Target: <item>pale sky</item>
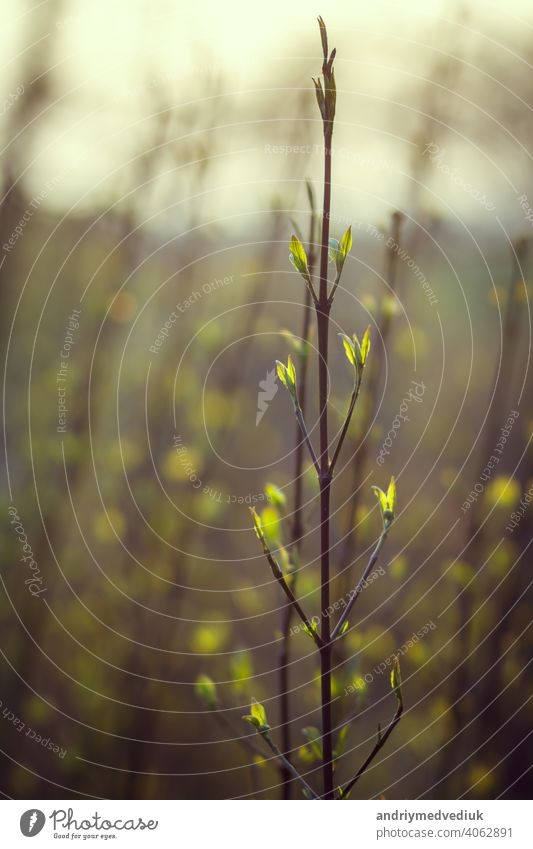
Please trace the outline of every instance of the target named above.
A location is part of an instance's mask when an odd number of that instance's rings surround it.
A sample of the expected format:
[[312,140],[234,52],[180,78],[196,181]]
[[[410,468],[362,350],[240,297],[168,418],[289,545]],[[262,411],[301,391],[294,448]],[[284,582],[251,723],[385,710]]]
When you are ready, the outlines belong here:
[[[376,173],[357,160],[371,157],[377,160],[389,156],[391,139],[380,122],[400,78],[408,93],[427,69],[432,53],[458,39],[491,51],[505,63],[514,63],[517,46],[533,41],[533,8],[530,0],[514,0],[505,4],[446,0],[386,0],[329,2],[316,8],[304,0],[271,0],[267,3],[219,2],[172,2],[168,0],[65,0],[56,21],[57,43],[53,65],[59,97],[51,113],[39,120],[39,144],[29,168],[29,179],[39,186],[44,176],[66,168],[69,176],[52,196],[59,205],[72,202],[97,183],[104,193],[114,167],[142,147],[142,125],[136,124],[139,114],[138,91],[164,84],[181,104],[195,97],[197,80],[211,68],[224,69],[226,89],[232,94],[232,104],[244,122],[252,90],[272,87],[308,85],[310,72],[318,72],[319,42],[316,14],[323,13],[338,54],[337,75],[339,89],[346,89],[345,112],[358,130],[339,129],[337,144],[346,152],[345,176],[369,194],[367,207],[380,213],[384,199],[375,197]],[[47,2],[27,4],[1,0],[2,22],[0,46],[3,59],[0,85],[5,97],[16,88],[19,59],[28,49],[28,24],[46,11]],[[499,182],[498,168],[481,161],[474,144],[468,145],[459,158],[462,171],[489,194],[490,182],[487,167]],[[466,214],[477,211],[470,197],[435,174],[445,198],[454,198]],[[225,162],[226,176],[253,178],[255,163],[229,157]],[[400,202],[404,188],[402,175],[388,173],[388,203]],[[459,166],[453,150],[462,144],[452,138],[445,152],[451,169]],[[250,143],[245,133],[234,132],[233,145]],[[508,163],[510,183],[513,169],[524,167],[520,149],[517,162]],[[347,110],[350,92],[356,94],[352,113]],[[401,140],[407,156],[409,141]],[[276,169],[265,175],[275,179]]]

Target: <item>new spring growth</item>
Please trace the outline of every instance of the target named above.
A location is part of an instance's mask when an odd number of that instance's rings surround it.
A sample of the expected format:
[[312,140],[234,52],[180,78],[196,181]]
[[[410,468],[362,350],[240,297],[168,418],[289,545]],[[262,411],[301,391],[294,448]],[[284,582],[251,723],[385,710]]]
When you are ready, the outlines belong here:
[[312,298],[315,303],[317,299],[312,282],[308,264],[307,254],[299,238],[293,234],[290,244],[289,259],[296,270],[300,273],[309,289]]
[[291,356],[289,354],[287,367],[279,361],[276,361],[277,373],[279,378],[283,384],[289,391],[291,395],[297,420],[317,473],[319,475],[319,464],[307,430],[298,398],[296,386],[296,374]]
[[334,238],[330,238],[329,243],[329,260],[336,265],[337,278],[340,278],[346,258],[352,246],[352,241],[351,224],[342,237],[341,241]]
[[334,238],[329,239],[329,248],[328,252],[329,260],[335,264],[336,270],[336,276],[328,301],[331,306],[336,290],[339,284],[346,258],[352,246],[352,241],[351,224],[344,234],[340,242]]
[[394,519],[396,502],[396,487],[394,478],[392,476],[386,493],[380,488],[376,486],[372,487],[380,505],[382,517],[385,528],[388,528]]
[[283,384],[289,391],[294,402],[297,403],[296,380],[296,374],[293,362],[291,357],[289,354],[287,366],[285,366],[281,361],[276,361],[277,373],[279,378]]
[[370,348],[370,324],[365,331],[361,343],[355,333],[351,338],[344,334],[339,334],[343,340],[343,344],[347,359],[354,367],[359,375],[360,374],[366,362]]
[[316,81],[313,77],[317,101],[324,123],[324,133],[331,135],[332,132],[336,106],[336,87],[334,75],[333,64],[337,49],[333,49],[328,59],[328,41],[326,27],[323,19],[319,16],[318,20],[322,44],[323,58],[322,72],[324,80],[323,86],[319,77]]
[[403,708],[403,699],[401,689],[401,674],[398,654],[394,658],[390,677],[391,687],[396,696],[400,708]]
[[258,540],[262,543],[263,547],[266,546],[266,542],[264,534],[261,520],[259,516],[254,508],[250,508],[250,511],[253,518],[254,524],[254,529]]
[[[278,580],[283,577],[283,572],[278,562],[272,554],[269,545],[262,520],[253,507],[250,510],[253,520],[255,533],[262,546],[263,551],[266,556],[271,567],[274,575]],[[290,565],[288,555],[285,549],[279,545],[278,552],[286,569],[289,569]],[[275,544],[278,544],[277,539]]]
[[244,715],[242,718],[252,724],[258,733],[264,734],[270,730],[267,720],[266,712],[264,708],[256,699],[252,697],[249,715]]

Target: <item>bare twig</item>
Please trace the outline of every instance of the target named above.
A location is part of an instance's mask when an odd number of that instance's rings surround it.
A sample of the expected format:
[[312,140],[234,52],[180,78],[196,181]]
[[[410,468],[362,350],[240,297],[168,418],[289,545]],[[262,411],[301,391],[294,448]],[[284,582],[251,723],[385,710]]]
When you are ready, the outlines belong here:
[[341,633],[342,628],[348,617],[357,599],[364,587],[369,574],[377,561],[382,547],[386,539],[390,525],[385,525],[377,543],[365,569],[350,598],[350,599],[331,635],[331,639],[335,640]]
[[307,630],[319,648],[322,646],[323,642],[320,636],[309,619],[293,593],[283,574],[281,567],[272,553],[265,538],[259,519],[255,510],[251,507],[250,510],[253,516],[257,535],[262,545],[265,556],[272,570],[274,576],[296,612],[304,624]]
[[312,799],[319,799],[319,797],[292,764],[282,753],[273,741],[268,733],[263,730],[260,734],[276,757],[280,760],[285,768],[294,778],[300,782]]
[[[283,754],[290,761],[291,743],[291,727],[289,683],[289,650],[290,634],[293,606],[289,602],[283,608],[281,628],[282,636],[279,661],[280,704],[280,722]],[[304,448],[300,435],[300,425],[297,421],[295,437],[295,464],[294,473],[295,479],[293,513],[290,550],[296,552],[298,560],[300,559],[303,529],[302,507],[303,503],[303,474]],[[303,416],[305,416],[308,361],[308,345],[310,333],[311,305],[311,294],[306,286],[299,355],[299,364],[300,382],[299,401]],[[308,254],[309,275],[313,275],[315,260],[315,211],[314,194],[311,182],[307,181],[306,185],[310,208],[310,218]],[[290,799],[291,793],[290,771],[282,765],[282,794],[284,799]],[[292,577],[292,588],[295,592],[297,576],[295,572]],[[293,223],[294,230],[301,236]]]
[[345,799],[349,794],[358,780],[365,772],[380,750],[385,744],[388,738],[400,720],[403,710],[403,703],[399,702],[394,716],[384,733],[381,733],[381,730],[378,726],[378,738],[371,752],[355,775],[342,789],[342,794],[341,798]]

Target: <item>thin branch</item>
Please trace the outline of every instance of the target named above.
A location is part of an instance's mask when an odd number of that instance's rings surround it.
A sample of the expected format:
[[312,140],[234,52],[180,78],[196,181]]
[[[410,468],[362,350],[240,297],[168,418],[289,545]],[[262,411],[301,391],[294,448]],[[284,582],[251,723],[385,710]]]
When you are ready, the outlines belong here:
[[[336,101],[336,90],[333,66],[335,50],[328,56],[327,32],[323,19],[319,19],[324,58],[322,69],[324,84],[323,90],[320,80],[315,84],[317,100],[323,118],[324,152],[324,182],[320,255],[319,300],[315,303],[317,323],[319,399],[320,467],[318,475],[320,491],[320,562],[321,608],[324,612],[329,608],[330,590],[330,499],[331,479],[328,454],[328,342],[331,305],[328,300],[329,231],[331,200],[332,139]],[[323,771],[323,796],[326,800],[334,798],[333,783],[331,686],[331,656],[330,623],[328,618],[324,618],[322,624],[322,645],[320,653],[321,709],[323,749],[322,767]]]
[[342,270],[341,268],[341,272],[338,273],[336,277],[332,288],[328,298],[328,302],[329,306],[331,306],[333,302],[336,290],[339,284],[342,274]]
[[[280,713],[281,737],[282,751],[287,759],[291,760],[291,727],[289,677],[289,651],[290,633],[293,608],[288,602],[283,609],[281,626],[282,636],[279,659]],[[296,553],[299,562],[301,553],[303,529],[302,515],[303,495],[303,475],[304,445],[300,436],[300,424],[296,422],[295,444],[294,495],[293,517],[290,549]],[[311,298],[309,287],[306,287],[303,308],[303,318],[301,336],[301,347],[298,354],[299,362],[299,404],[305,418],[308,363],[308,345],[310,332],[311,310]],[[314,195],[311,182],[307,181],[306,185],[310,208],[309,240],[308,247],[308,265],[311,280],[314,272],[315,258],[315,210]],[[282,797],[286,800],[291,798],[292,784],[289,771],[281,765],[282,785]],[[292,577],[292,589],[296,592],[296,571]],[[297,227],[293,222],[296,234],[300,237]]]
[[275,577],[289,601],[308,630],[317,646],[321,648],[323,644],[321,637],[314,628],[292,591],[284,576],[280,566],[270,550],[263,535],[260,539],[264,553]]
[[356,384],[352,393],[350,404],[343,427],[340,434],[338,442],[330,464],[330,473],[332,474],[345,438],[351,421],[351,419],[359,393],[361,384],[361,378],[358,373]]
[[308,432],[300,405],[296,403],[294,406],[296,418],[308,449],[317,474],[320,474],[320,467]]
[[252,734],[244,735],[240,732],[229,718],[225,715],[224,711],[218,710],[215,714],[216,719],[226,728],[232,732],[235,736],[236,741],[240,742],[245,747],[255,754],[262,756],[263,754],[261,749],[254,741],[254,737]]
[[259,732],[274,754],[283,764],[286,770],[290,772],[293,777],[301,783],[313,800],[321,798],[317,794],[305,780],[288,759],[280,751],[267,732],[263,731]]
[[403,710],[403,703],[400,699],[395,714],[389,725],[382,735],[380,727],[378,729],[378,737],[377,741],[369,755],[364,762],[355,775],[342,789],[342,798],[346,799],[353,787],[369,766],[380,750],[385,744],[388,738],[400,720]]
[[339,636],[343,626],[346,621],[355,602],[365,586],[367,577],[377,561],[382,547],[386,539],[390,524],[385,524],[377,544],[360,579],[353,592],[349,601],[331,635],[332,642]]

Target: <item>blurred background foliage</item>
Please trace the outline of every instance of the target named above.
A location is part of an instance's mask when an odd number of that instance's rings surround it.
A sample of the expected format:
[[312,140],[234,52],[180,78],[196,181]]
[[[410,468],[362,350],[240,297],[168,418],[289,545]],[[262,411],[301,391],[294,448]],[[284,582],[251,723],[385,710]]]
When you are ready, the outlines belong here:
[[[310,11],[298,1],[280,23],[276,4],[241,15],[237,8],[173,9],[170,3],[48,3],[3,7],[3,35],[0,280],[5,418],[0,678],[2,793],[16,797],[278,797],[279,773],[271,761],[237,740],[252,694],[265,705],[276,738],[279,703],[278,667],[282,599],[252,532],[247,503],[265,509],[264,490],[269,481],[286,493],[287,508],[265,514],[286,535],[293,495],[294,424],[288,394],[277,391],[259,425],[255,424],[260,380],[291,350],[283,329],[299,334],[305,292],[287,257],[293,219],[304,234],[310,223],[303,178],[321,183],[319,123],[310,77],[318,70],[319,45]],[[373,329],[372,357],[381,364],[364,390],[334,483],[334,599],[346,593],[360,574],[381,525],[370,487],[398,478],[399,513],[380,562],[386,572],[365,589],[339,655],[334,685],[336,723],[355,717],[337,770],[348,779],[394,711],[387,675],[375,670],[427,623],[435,624],[402,658],[406,712],[384,752],[356,789],[361,796],[466,798],[526,795],[531,712],[528,591],[531,507],[511,534],[505,526],[532,484],[529,227],[520,195],[533,196],[530,141],[533,127],[531,12],[519,2],[504,11],[479,3],[436,4],[380,2],[373,11],[340,4],[324,13],[338,53],[338,127],[335,138],[332,234],[338,236],[353,221],[354,244],[335,305],[331,352],[331,428],[339,427],[351,380],[336,333]],[[319,687],[311,640],[300,630],[290,640],[294,760],[312,783],[318,780],[313,749],[299,729],[319,725]],[[311,616],[319,612],[316,490],[311,469],[305,475],[306,532],[296,586]],[[66,431],[58,434],[58,371],[72,310],[81,310],[68,361]],[[29,572],[7,510],[15,505],[47,592],[33,598],[24,582]],[[469,511],[460,509],[483,472],[511,410],[519,411],[499,462]],[[382,467],[375,461],[413,380],[425,384],[421,403],[413,402]],[[404,215],[394,295],[389,288],[386,242],[396,208]],[[215,680],[223,711],[206,709],[193,690],[200,672]],[[61,758],[25,735],[28,727],[67,751]],[[316,436],[316,392],[309,390],[308,421]],[[427,280],[438,302],[430,304],[414,264]],[[156,346],[158,335],[173,312],[177,317]],[[309,387],[315,387],[316,361],[310,357]],[[276,146],[310,146],[309,150],[279,152]],[[429,144],[439,146],[440,161],[425,153]],[[27,725],[17,732],[10,713]]]

